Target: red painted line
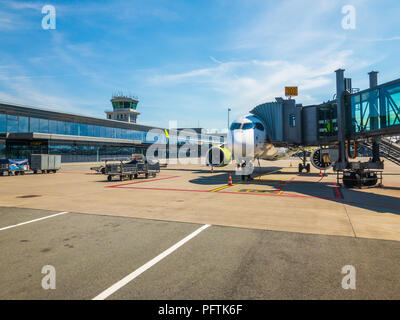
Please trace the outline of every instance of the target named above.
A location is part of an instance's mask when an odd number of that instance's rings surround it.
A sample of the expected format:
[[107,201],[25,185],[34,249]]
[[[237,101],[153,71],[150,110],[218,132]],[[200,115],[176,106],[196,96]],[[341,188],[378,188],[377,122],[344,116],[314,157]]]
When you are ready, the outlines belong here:
[[143,187],[128,187],[114,186],[114,188],[127,189],[134,189],[147,190],[166,191],[173,191],[192,192],[202,192],[206,193],[207,192],[211,192],[208,190],[200,190],[182,189],[163,188],[155,188],[147,187],[149,188]]
[[123,186],[135,184],[151,182],[156,181],[165,180],[180,177],[178,176],[171,176],[167,177],[161,178],[146,180],[133,182],[121,184],[110,186],[107,187],[109,188],[117,188]]
[[339,190],[339,188],[337,184],[335,183],[334,187],[335,197],[338,199],[343,199],[343,198]]
[[279,189],[275,190],[274,192],[279,194],[282,190],[283,188],[287,186],[287,185],[295,180],[295,177],[294,177],[290,180],[285,182],[285,183],[281,185]]

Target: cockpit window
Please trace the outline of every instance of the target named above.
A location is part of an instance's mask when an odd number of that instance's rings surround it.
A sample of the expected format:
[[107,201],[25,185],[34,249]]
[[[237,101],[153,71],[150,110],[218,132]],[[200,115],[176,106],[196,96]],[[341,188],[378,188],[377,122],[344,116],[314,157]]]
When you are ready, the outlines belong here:
[[230,130],[233,130],[240,129],[240,128],[242,124],[240,123],[233,122],[230,127]]
[[244,123],[242,129],[244,130],[253,129],[255,126],[255,124],[253,123]]

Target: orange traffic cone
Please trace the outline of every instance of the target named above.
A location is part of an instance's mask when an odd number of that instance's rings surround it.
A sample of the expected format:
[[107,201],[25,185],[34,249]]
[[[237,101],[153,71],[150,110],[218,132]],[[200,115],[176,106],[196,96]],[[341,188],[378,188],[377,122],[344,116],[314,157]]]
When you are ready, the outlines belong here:
[[234,185],[232,184],[232,180],[231,173],[229,173],[228,184],[230,186]]

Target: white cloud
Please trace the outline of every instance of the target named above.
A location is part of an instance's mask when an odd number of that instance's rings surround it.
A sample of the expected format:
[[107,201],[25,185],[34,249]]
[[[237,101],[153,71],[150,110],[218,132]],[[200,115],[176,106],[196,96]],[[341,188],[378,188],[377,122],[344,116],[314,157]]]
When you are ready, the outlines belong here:
[[373,42],[383,42],[394,41],[398,41],[400,40],[400,36],[393,36],[395,37],[381,38],[375,38],[367,39],[369,38],[363,39],[359,39],[360,41]]
[[352,51],[331,52],[327,55],[316,52],[311,61],[309,57],[297,62],[281,60],[270,61],[266,60],[258,60],[223,62],[213,67],[191,70],[183,73],[158,75],[148,79],[150,86],[173,86],[193,83],[223,95],[225,100],[224,105],[235,105],[235,109],[239,109],[245,112],[257,104],[272,100],[276,97],[283,95],[284,87],[290,85],[299,86],[300,97],[304,103],[308,102],[312,103],[319,102],[311,95],[312,90],[333,84],[335,70],[344,66],[352,61]]
[[9,73],[4,72],[0,74],[0,87],[2,88],[0,92],[0,99],[4,102],[8,102],[45,108],[59,111],[81,113],[81,110],[78,106],[82,104],[78,99],[62,96],[52,93],[51,85],[42,81],[38,82],[38,77],[22,76],[10,76],[7,74],[17,72],[20,74],[24,74],[24,69],[18,66],[14,66]]
[[1,3],[15,10],[23,10],[28,9],[41,10],[44,4],[41,3],[37,1],[35,2],[22,1],[18,1],[6,0],[7,1],[2,1]]

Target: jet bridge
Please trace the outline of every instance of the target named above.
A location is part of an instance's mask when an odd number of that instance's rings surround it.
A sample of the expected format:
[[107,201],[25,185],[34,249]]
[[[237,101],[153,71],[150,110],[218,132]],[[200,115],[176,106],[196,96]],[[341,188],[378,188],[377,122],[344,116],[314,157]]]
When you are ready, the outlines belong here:
[[[400,134],[400,79],[380,85],[377,84],[377,71],[370,72],[370,88],[362,91],[354,90],[351,86],[351,78],[344,79],[344,70],[340,69],[336,71],[337,88],[336,99],[318,105],[304,106],[296,104],[295,100],[278,98],[274,102],[262,104],[250,111],[263,121],[266,128],[269,141],[277,146],[321,146],[323,150],[334,150],[330,153],[331,161],[324,161],[328,165],[333,164],[334,170],[343,174],[343,183],[347,186],[364,185],[375,185],[377,181],[377,171],[383,170],[383,162],[379,157],[387,155],[389,159],[394,160],[393,153],[388,152],[386,144],[382,144],[382,137]],[[372,150],[373,156],[369,162],[350,162],[351,158],[355,157],[354,152],[350,155],[351,144],[355,148],[366,143]],[[322,166],[324,163],[323,152],[318,155]]]

